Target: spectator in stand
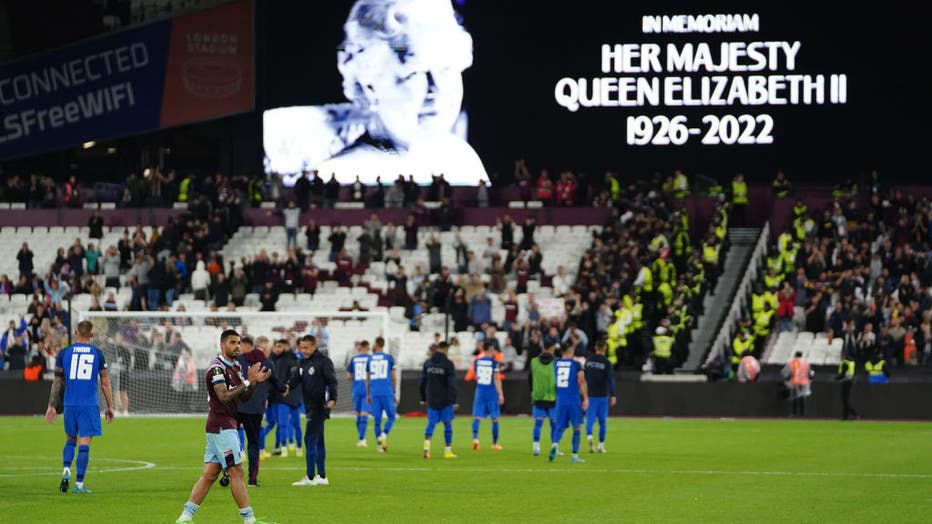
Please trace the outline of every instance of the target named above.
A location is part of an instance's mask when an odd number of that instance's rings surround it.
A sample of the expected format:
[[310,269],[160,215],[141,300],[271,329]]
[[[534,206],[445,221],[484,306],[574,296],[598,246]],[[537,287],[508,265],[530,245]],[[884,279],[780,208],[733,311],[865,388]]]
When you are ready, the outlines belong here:
[[294,184],[293,189],[293,193],[295,197],[298,208],[303,212],[309,210],[310,198],[310,182],[308,179],[308,172],[304,170]]
[[17,254],[16,259],[17,257],[19,271],[21,276],[25,276],[28,279],[32,279],[34,272],[34,262],[33,264],[34,255],[26,242],[23,242],[20,249]]
[[506,275],[502,261],[500,256],[496,253],[493,257],[492,264],[486,269],[486,273],[489,275],[488,290],[497,294],[502,292],[506,286]]
[[566,207],[573,206],[575,203],[576,193],[577,187],[573,173],[569,171],[566,171],[561,174],[560,179],[556,185],[556,205]]
[[452,324],[454,332],[461,332],[466,330],[469,324],[469,306],[465,299],[465,292],[462,288],[458,288],[453,294],[447,307],[447,310],[451,317]]
[[364,203],[365,197],[365,186],[361,181],[359,176],[357,175],[353,183],[350,188],[351,201],[357,203]]
[[286,233],[286,249],[298,246],[297,245],[297,232],[299,224],[301,210],[296,206],[296,202],[293,200],[289,200],[286,208],[280,211],[283,216]]
[[418,231],[419,227],[415,220],[415,216],[413,214],[409,214],[406,219],[404,226],[404,231],[405,239],[404,248],[407,250],[416,250],[418,246]]
[[441,255],[442,245],[436,234],[432,234],[426,245],[428,253],[429,269],[430,274],[438,274],[443,266]]
[[335,174],[332,173],[330,178],[326,184],[324,190],[324,207],[328,209],[332,209],[335,207],[335,203],[339,200],[340,192],[340,185],[336,178]]
[[326,186],[319,174],[318,170],[314,170],[312,179],[310,182],[310,191],[309,189],[311,207],[315,208],[320,208],[324,206],[324,198]]
[[224,274],[221,272],[216,275],[216,279],[211,287],[211,294],[213,297],[213,304],[218,308],[225,308],[230,301],[231,290]]
[[514,243],[514,223],[510,214],[506,213],[499,219],[497,219],[496,228],[500,230],[501,236],[500,248],[504,250],[510,250]]
[[206,265],[203,260],[198,260],[195,269],[192,273],[191,278],[191,286],[195,300],[208,300],[208,290],[211,280],[210,275],[206,269]]
[[404,206],[405,196],[403,179],[399,176],[399,180],[396,180],[385,194],[384,201],[384,207],[389,209],[394,208],[400,208]]
[[97,248],[94,243],[89,243],[88,248],[85,254],[86,265],[88,274],[92,275],[96,275],[100,273],[100,269],[98,261],[102,256],[102,253]]
[[88,234],[88,238],[100,240],[103,238],[103,228],[104,222],[99,210],[95,210],[91,217],[89,218],[88,225],[89,230]]
[[0,275],[0,295],[11,295],[13,290],[13,284],[10,280],[6,273],[5,274]]
[[542,201],[544,206],[549,206],[553,200],[553,184],[546,169],[542,169],[536,181],[536,192],[537,200]]
[[345,246],[346,238],[346,234],[342,229],[342,225],[336,224],[332,226],[331,234],[328,237],[328,241],[330,242],[331,246],[330,250],[329,261],[335,262],[339,254]]
[[305,231],[307,249],[311,252],[315,252],[319,249],[321,229],[316,223],[314,219],[310,219],[307,224]]
[[492,320],[491,316],[492,310],[492,304],[484,285],[483,285],[479,292],[473,296],[470,302],[468,315],[473,326],[478,328],[483,324],[491,324]]
[[476,199],[477,207],[482,208],[488,208],[490,203],[490,199],[487,184],[485,180],[480,180],[477,188],[476,195]]
[[572,277],[566,274],[564,266],[558,265],[556,274],[553,276],[551,285],[555,297],[562,297],[568,293],[573,282]]
[[536,227],[536,221],[533,216],[527,216],[524,221],[523,225],[521,226],[522,230],[522,238],[519,247],[519,249],[523,251],[530,250],[532,245],[534,244],[534,234]]
[[353,273],[353,260],[349,255],[347,249],[343,248],[340,252],[335,261],[336,267],[336,272],[335,274],[338,281],[341,286],[351,286],[351,277]]
[[274,286],[274,283],[270,281],[266,281],[262,292],[260,295],[259,299],[261,306],[260,311],[276,311],[275,305],[278,300],[278,293]]

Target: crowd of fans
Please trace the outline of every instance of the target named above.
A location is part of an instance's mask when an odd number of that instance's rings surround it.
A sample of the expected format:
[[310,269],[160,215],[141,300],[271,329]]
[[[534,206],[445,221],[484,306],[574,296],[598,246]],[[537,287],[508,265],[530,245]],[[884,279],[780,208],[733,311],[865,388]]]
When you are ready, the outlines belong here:
[[833,202],[824,209],[811,210],[800,200],[792,208],[792,226],[777,234],[764,260],[760,278],[754,283],[749,308],[734,335],[727,361],[721,362],[714,378],[727,380],[733,376],[727,366],[740,370],[740,361],[747,356],[760,358],[773,331],[802,331],[825,335],[829,344],[835,339],[842,339],[840,360],[854,362],[856,371],[877,374],[877,362],[882,361],[883,374],[889,375],[889,367],[932,365],[932,238],[929,227],[932,217],[932,203],[926,198],[883,186],[874,172],[867,187],[860,190],[849,182],[835,190]]

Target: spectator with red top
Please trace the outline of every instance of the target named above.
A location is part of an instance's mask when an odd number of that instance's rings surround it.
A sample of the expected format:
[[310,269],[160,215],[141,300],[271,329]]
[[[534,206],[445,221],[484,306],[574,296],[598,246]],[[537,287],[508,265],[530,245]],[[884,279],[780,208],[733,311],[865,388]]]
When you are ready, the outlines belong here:
[[349,255],[347,250],[344,247],[340,252],[335,261],[336,267],[336,277],[341,286],[346,286],[350,285],[350,281],[353,271],[353,260]]
[[556,183],[556,205],[565,207],[572,206],[576,203],[575,202],[577,186],[573,173],[569,171],[566,171],[561,174],[560,180]]
[[553,184],[549,177],[549,173],[546,169],[542,169],[536,183],[537,195],[537,199],[543,202],[545,206],[550,205],[553,200]]

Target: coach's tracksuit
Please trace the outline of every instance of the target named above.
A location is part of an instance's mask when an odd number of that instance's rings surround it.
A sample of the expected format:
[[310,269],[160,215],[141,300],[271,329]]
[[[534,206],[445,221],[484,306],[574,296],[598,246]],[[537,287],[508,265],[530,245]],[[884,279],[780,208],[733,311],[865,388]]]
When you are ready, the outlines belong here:
[[243,426],[247,440],[247,449],[249,466],[248,479],[250,483],[256,483],[259,466],[260,436],[262,417],[271,387],[281,393],[285,391],[285,383],[277,376],[275,365],[271,360],[267,360],[263,351],[257,348],[239,357],[238,361],[245,375],[248,368],[257,361],[272,372],[267,381],[256,384],[256,390],[248,401],[240,403],[238,409],[238,420]]
[[309,357],[301,360],[289,379],[288,383],[292,389],[301,386],[307,419],[305,438],[307,478],[313,479],[316,473],[322,477],[326,478],[325,465],[326,451],[324,437],[324,420],[330,416],[330,410],[324,406],[329,401],[337,401],[337,379],[332,361],[318,350]]

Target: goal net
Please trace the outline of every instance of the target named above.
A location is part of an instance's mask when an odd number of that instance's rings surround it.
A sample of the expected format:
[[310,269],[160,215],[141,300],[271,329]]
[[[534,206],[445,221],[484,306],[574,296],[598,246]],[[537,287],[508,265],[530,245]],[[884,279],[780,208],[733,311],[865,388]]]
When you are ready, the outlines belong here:
[[391,338],[389,316],[386,311],[364,312],[100,312],[79,311],[78,320],[90,320],[94,325],[93,344],[104,352],[107,359],[116,411],[132,414],[201,414],[207,411],[207,395],[204,376],[208,363],[219,354],[221,331],[232,328],[256,341],[262,336],[268,339],[270,349],[278,339],[288,341],[288,350],[297,353],[297,342],[304,334],[316,335],[319,349],[333,360],[338,382],[338,401],[334,408],[335,414],[352,412],[351,382],[346,378],[346,365],[355,353],[355,341],[367,340],[372,344],[375,338],[381,336],[386,340],[386,352],[395,357],[399,389],[401,375],[400,340]]

